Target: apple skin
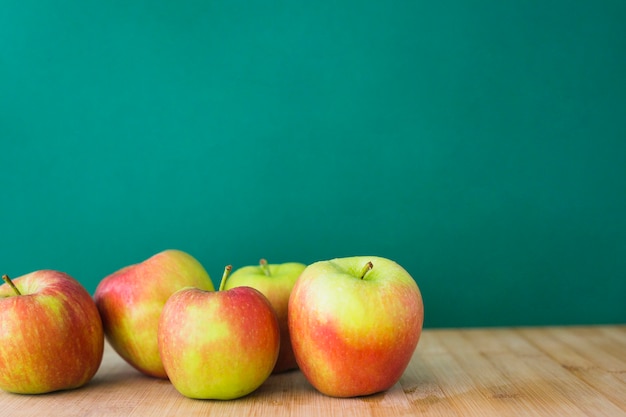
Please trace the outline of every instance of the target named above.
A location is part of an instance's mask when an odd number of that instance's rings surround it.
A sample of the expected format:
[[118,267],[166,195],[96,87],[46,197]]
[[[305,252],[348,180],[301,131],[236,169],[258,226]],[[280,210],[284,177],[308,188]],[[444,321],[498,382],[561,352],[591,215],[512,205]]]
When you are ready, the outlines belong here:
[[[357,256],[317,262],[308,266],[300,276],[291,293],[288,309],[291,340],[298,365],[308,381],[321,393],[335,397],[352,397],[369,395],[387,390],[397,383],[408,365],[416,348],[422,331],[424,312],[423,301],[418,286],[405,269],[389,259],[372,256]],[[361,280],[365,264],[372,262],[373,266]]]
[[159,355],[157,337],[159,317],[168,298],[179,289],[186,287],[194,287],[210,290],[214,289],[212,281],[204,268],[194,257],[180,250],[168,249],[156,254],[140,263],[125,267],[104,278],[98,285],[94,294],[95,301],[102,318],[106,338],[117,353],[127,362],[141,372],[152,377],[168,378]]
[[[279,355],[273,373],[280,373],[298,368],[292,349],[288,325],[288,304],[291,291],[297,279],[306,266],[302,263],[290,262],[281,264],[272,264],[242,267],[233,272],[226,280],[224,290],[242,286],[247,286],[257,289],[268,298],[277,315],[280,329],[281,343]],[[268,267],[269,274],[265,273]]]
[[270,375],[278,357],[280,342],[280,334],[276,314],[267,298],[252,287],[238,287],[231,289],[210,292],[191,288],[179,290],[167,301],[160,319],[159,328],[159,348],[167,374],[175,388],[184,396],[197,399],[229,400],[244,396],[256,390]]
[[39,394],[81,387],[91,380],[99,368],[103,357],[104,339],[102,323],[95,304],[90,294],[78,281],[65,273],[52,270],[38,270],[12,280],[22,294],[18,296],[8,284],[0,285],[0,388],[6,391],[23,394]]

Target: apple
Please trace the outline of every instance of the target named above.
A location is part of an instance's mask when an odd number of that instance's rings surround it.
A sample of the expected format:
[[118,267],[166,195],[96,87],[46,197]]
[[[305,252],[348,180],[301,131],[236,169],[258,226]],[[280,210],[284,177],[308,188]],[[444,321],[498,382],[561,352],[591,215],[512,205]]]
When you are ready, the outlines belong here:
[[355,256],[312,263],[302,272],[291,293],[288,308],[288,320],[294,354],[300,369],[308,381],[321,393],[335,397],[352,397],[368,395],[387,390],[397,383],[408,365],[417,346],[423,325],[424,309],[420,291],[416,283],[406,270],[392,260],[373,256]]
[[273,373],[283,372],[297,368],[297,364],[292,350],[287,319],[289,297],[292,289],[301,272],[305,269],[306,265],[294,262],[279,264],[268,264],[265,259],[261,259],[258,266],[245,266],[236,270],[227,278],[224,288],[229,289],[242,286],[248,286],[258,290],[267,297],[276,312],[279,324],[281,337],[281,343],[279,355]]
[[256,289],[244,286],[225,290],[224,283],[232,267],[227,265],[218,291],[207,291],[195,288],[182,289],[172,295],[165,305],[160,319],[158,333],[159,350],[169,379],[178,392],[189,398],[227,400],[242,397],[256,390],[271,374],[278,356],[280,345],[280,332],[276,314],[268,299]]
[[158,350],[157,333],[160,314],[168,298],[179,289],[190,286],[210,290],[214,289],[212,281],[203,266],[191,255],[183,251],[170,249],[156,254],[142,262],[122,268],[101,280],[94,293],[95,302],[102,317],[105,335],[110,344],[123,359],[142,373],[159,378],[167,378]]
[[101,319],[93,299],[87,290],[76,280],[65,273],[52,270],[38,270],[12,280],[6,274],[2,278],[7,283],[0,286],[0,388],[9,392],[24,394],[39,394],[81,387],[91,380],[100,366],[103,357],[104,337]]

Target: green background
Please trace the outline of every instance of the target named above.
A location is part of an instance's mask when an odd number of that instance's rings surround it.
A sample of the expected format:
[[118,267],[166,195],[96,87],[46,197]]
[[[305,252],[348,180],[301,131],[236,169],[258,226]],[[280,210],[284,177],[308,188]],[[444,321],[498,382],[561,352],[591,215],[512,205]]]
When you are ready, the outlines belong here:
[[395,259],[414,276],[424,295],[427,327],[603,323],[626,323],[626,2],[620,0],[584,1],[303,2],[119,1],[92,2],[8,0],[0,7],[0,170],[1,200],[0,270],[15,277],[43,267],[67,271],[93,292],[99,280],[115,270],[167,248],[183,249],[202,261],[215,282],[227,263],[239,268],[266,256],[271,262],[300,261],[306,263],[342,256],[374,254]]

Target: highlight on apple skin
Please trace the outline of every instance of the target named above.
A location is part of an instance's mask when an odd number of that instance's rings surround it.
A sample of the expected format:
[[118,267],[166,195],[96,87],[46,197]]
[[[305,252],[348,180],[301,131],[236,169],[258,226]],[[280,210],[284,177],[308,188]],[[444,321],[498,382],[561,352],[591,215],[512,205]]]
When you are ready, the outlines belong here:
[[374,256],[358,256],[317,262],[310,265],[302,272],[291,293],[288,309],[288,319],[292,344],[297,362],[306,379],[321,393],[335,397],[352,397],[369,395],[387,390],[397,383],[406,369],[417,346],[423,326],[424,308],[420,291],[415,281],[406,270],[392,260]]
[[184,287],[195,287],[210,291],[214,289],[213,284],[208,274],[199,261],[189,254],[179,250],[169,249],[158,253],[139,263],[122,268],[101,280],[94,293],[94,299],[102,318],[106,338],[115,351],[127,362],[141,372],[152,377],[167,378],[159,353],[157,335],[159,318],[166,302],[173,293]]
[[40,394],[82,387],[91,380],[99,368],[103,357],[104,337],[101,319],[91,295],[77,280],[65,273],[53,270],[38,270],[12,280],[4,274],[5,284],[0,286],[0,388],[6,391],[22,394]]

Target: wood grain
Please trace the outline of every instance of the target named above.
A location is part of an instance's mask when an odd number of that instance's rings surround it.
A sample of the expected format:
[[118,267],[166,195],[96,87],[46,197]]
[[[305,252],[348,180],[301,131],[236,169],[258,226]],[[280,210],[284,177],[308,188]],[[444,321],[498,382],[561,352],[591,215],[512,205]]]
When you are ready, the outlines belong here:
[[626,416],[626,326],[591,326],[477,329],[426,329],[411,363],[399,383],[387,392],[363,398],[341,399],[327,397],[314,390],[299,371],[271,376],[262,387],[247,397],[231,401],[204,401],[187,399],[179,394],[168,381],[153,379],[140,374],[128,365],[107,345],[100,371],[87,386],[77,390],[34,396],[18,395],[0,392],[0,416],[189,416],[330,416],[523,416]]

